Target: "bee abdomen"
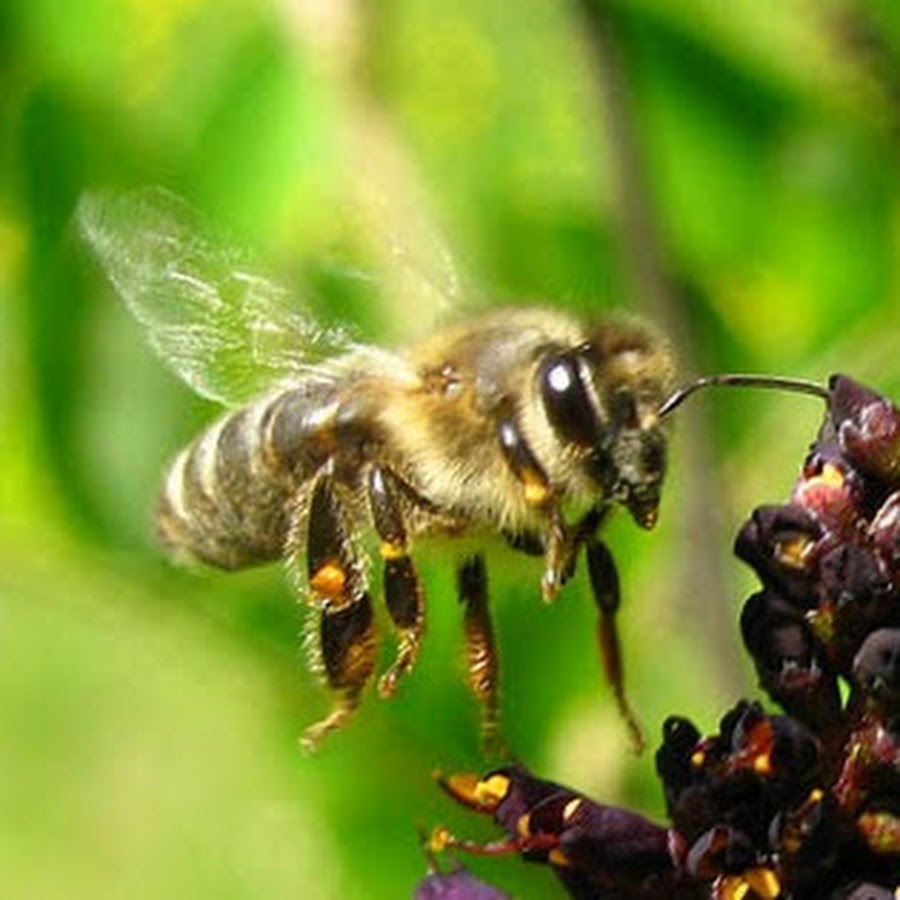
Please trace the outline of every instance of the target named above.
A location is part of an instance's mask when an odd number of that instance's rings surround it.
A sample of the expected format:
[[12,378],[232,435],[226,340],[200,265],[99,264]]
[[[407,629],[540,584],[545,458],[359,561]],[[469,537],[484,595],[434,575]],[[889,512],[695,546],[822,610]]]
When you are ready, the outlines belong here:
[[311,438],[313,425],[326,399],[321,385],[306,386],[263,399],[221,418],[176,457],[165,478],[156,518],[159,535],[174,555],[194,558],[227,570],[281,558],[289,526],[291,501],[298,486],[324,461],[323,450]]

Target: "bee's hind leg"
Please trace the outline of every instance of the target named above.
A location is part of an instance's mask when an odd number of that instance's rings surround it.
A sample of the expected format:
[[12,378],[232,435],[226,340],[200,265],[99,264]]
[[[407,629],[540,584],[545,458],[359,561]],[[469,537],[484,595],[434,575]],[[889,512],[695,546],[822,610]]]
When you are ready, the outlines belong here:
[[457,572],[459,599],[465,606],[465,630],[468,674],[470,686],[481,706],[482,748],[488,756],[507,756],[500,729],[499,686],[499,662],[488,600],[487,577],[483,555],[477,554],[464,560]]
[[375,639],[371,601],[367,592],[345,605],[332,607],[328,603],[323,607],[319,618],[318,648],[328,685],[335,693],[332,709],[325,718],[308,727],[301,737],[301,745],[308,751],[314,751],[328,733],[341,728],[357,709],[362,692],[374,669],[375,659]]
[[380,554],[384,562],[383,577],[385,602],[398,636],[398,647],[396,659],[378,682],[378,691],[383,698],[394,694],[399,679],[414,667],[425,628],[425,614],[423,593],[420,581],[408,552],[408,540],[403,518],[400,496],[401,486],[391,471],[374,465],[369,471],[368,492],[372,518],[380,543]]
[[363,690],[373,674],[376,661],[376,637],[371,599],[366,587],[363,567],[355,552],[344,511],[329,472],[319,477],[313,488],[308,512],[307,551],[308,582],[311,602],[319,611],[318,629],[312,636],[314,654],[328,686],[337,694],[331,712],[322,720],[309,727],[300,739],[306,750],[314,750],[326,734],[343,726],[357,708]]

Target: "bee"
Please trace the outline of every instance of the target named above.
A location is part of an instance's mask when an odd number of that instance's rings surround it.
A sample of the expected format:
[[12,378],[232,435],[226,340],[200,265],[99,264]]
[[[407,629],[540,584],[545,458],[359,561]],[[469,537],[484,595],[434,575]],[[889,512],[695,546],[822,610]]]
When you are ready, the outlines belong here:
[[[615,618],[620,595],[612,557],[597,533],[613,507],[624,506],[643,529],[655,525],[666,464],[666,434],[660,411],[673,375],[672,353],[666,341],[642,320],[617,315],[589,323],[555,308],[518,306],[467,316],[398,351],[356,342],[344,328],[322,328],[277,285],[243,266],[240,255],[207,239],[189,206],[156,188],[129,194],[89,194],[78,211],[82,233],[159,356],[196,391],[231,407],[175,457],[164,480],[156,515],[157,531],[173,552],[229,571],[282,558],[302,575],[306,602],[315,613],[312,655],[335,699],[327,717],[308,728],[301,741],[311,749],[352,715],[376,669],[376,634],[369,579],[373,555],[381,558],[382,595],[397,639],[396,657],[377,682],[380,695],[389,697],[416,662],[425,627],[424,589],[414,560],[414,546],[428,537],[500,534],[515,548],[543,558],[540,595],[552,601],[583,553],[600,613],[600,636],[608,678],[636,742],[640,732],[625,698]],[[465,609],[469,680],[481,705],[485,741],[498,740],[497,655],[489,610],[485,564],[481,552],[463,556],[458,569],[459,594]]]

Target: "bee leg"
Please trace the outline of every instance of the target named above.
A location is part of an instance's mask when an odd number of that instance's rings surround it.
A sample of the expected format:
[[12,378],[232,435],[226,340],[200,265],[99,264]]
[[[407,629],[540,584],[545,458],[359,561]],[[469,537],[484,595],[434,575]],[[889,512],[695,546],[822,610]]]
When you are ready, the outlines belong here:
[[554,600],[561,586],[572,577],[580,549],[590,540],[601,525],[609,510],[608,506],[597,506],[592,508],[571,526],[567,526],[558,507],[554,504],[549,511],[549,524],[547,536],[545,540],[545,556],[546,564],[542,584],[543,600],[548,601]]
[[368,492],[373,522],[380,541],[380,553],[384,562],[383,578],[385,602],[398,636],[398,649],[396,659],[380,680],[378,686],[379,693],[383,698],[393,695],[400,678],[413,668],[418,654],[425,623],[423,592],[420,581],[408,552],[408,541],[399,503],[396,477],[388,470],[373,465],[369,472]]
[[492,756],[505,754],[499,723],[499,663],[493,627],[488,604],[487,579],[483,555],[477,554],[466,559],[460,566],[457,572],[459,599],[465,606],[464,626],[466,639],[467,665],[470,686],[481,706],[482,745],[485,753]]
[[514,417],[508,414],[499,421],[497,433],[502,453],[509,468],[522,485],[525,502],[543,516],[547,524],[543,536],[523,532],[507,538],[514,547],[528,553],[543,552],[545,559],[545,569],[541,584],[542,597],[547,602],[553,601],[564,583],[573,573],[576,559],[582,543],[597,530],[605,514],[605,508],[599,507],[590,510],[571,528],[565,523],[560,506],[549,479],[525,439]]
[[545,547],[543,538],[539,532],[530,529],[514,530],[505,529],[501,531],[501,536],[512,549],[530,556],[545,556]]
[[314,638],[314,650],[328,686],[337,693],[331,712],[304,732],[300,742],[305,749],[314,750],[326,734],[343,726],[357,708],[363,690],[375,670],[376,638],[371,600],[365,584],[362,565],[355,553],[340,501],[335,491],[332,476],[326,472],[314,485],[308,514],[307,559],[310,601],[319,611],[318,631]]
[[509,415],[499,421],[497,434],[503,456],[511,471],[521,483],[526,504],[545,516],[549,525],[542,539],[546,564],[541,586],[543,599],[548,602],[553,600],[571,568],[571,544],[568,532],[548,477],[526,441],[514,417]]
[[561,587],[571,575],[574,569],[573,543],[570,530],[563,519],[562,513],[557,504],[553,504],[549,509],[548,524],[545,539],[545,567],[541,582],[542,599],[548,603],[554,601]]
[[619,711],[628,729],[633,749],[638,753],[643,751],[645,744],[642,728],[625,694],[623,662],[619,637],[615,617],[620,604],[619,578],[613,557],[606,544],[594,536],[585,539],[587,561],[592,592],[600,614],[598,626],[598,639],[605,676],[612,688]]
[[301,738],[301,744],[306,751],[314,751],[328,733],[342,727],[353,714],[359,705],[361,694],[374,669],[376,644],[371,600],[369,593],[365,592],[346,605],[333,606],[327,602],[321,611],[319,625],[319,650],[328,685],[337,693],[331,710],[325,718],[307,728]]

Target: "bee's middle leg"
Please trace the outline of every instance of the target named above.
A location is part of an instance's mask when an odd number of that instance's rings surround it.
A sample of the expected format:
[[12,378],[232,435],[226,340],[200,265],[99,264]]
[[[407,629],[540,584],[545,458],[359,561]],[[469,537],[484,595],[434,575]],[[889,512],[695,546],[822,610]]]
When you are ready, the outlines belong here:
[[612,688],[619,711],[628,729],[634,751],[640,753],[644,748],[645,740],[640,723],[625,694],[623,661],[616,619],[620,601],[620,591],[619,578],[613,557],[605,543],[593,536],[584,540],[591,588],[600,615],[597,632],[602,662],[607,680]]
[[407,532],[403,519],[399,482],[389,470],[374,465],[369,471],[368,492],[373,522],[380,542],[380,553],[384,561],[383,578],[385,602],[398,636],[398,648],[395,661],[379,680],[378,689],[382,698],[394,695],[399,679],[414,667],[425,628],[425,609],[421,583],[409,554]]
[[313,750],[326,734],[343,726],[358,707],[362,692],[374,672],[376,660],[376,637],[371,599],[366,587],[363,567],[356,554],[344,511],[331,475],[327,473],[319,477],[313,488],[308,514],[307,546],[306,551],[310,600],[319,611],[318,631],[314,638],[316,654],[328,685],[337,694],[332,709],[325,718],[309,727],[302,736],[301,743],[306,749]]

